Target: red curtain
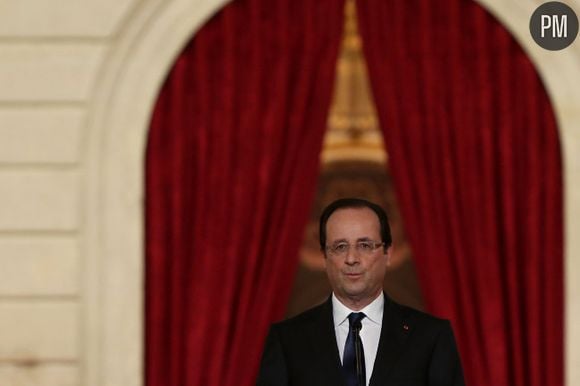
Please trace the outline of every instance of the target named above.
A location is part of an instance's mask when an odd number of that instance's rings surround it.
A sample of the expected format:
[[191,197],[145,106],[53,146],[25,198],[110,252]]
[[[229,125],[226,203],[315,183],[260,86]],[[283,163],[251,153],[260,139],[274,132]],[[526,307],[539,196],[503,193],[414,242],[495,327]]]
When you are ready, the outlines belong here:
[[151,386],[187,386],[254,385],[265,336],[271,321],[283,317],[296,266],[299,247],[313,197],[318,170],[318,162],[331,94],[342,23],[342,3],[331,0],[250,0],[233,2],[205,25],[180,55],[161,92],[153,114],[146,158],[146,385]]
[[473,1],[451,0],[436,1],[414,0],[400,1],[358,0],[358,13],[371,82],[390,157],[390,165],[402,214],[414,253],[425,300],[430,311],[452,320],[460,347],[467,384],[474,386],[563,385],[563,262],[561,157],[555,119],[543,86],[529,59],[505,29]]

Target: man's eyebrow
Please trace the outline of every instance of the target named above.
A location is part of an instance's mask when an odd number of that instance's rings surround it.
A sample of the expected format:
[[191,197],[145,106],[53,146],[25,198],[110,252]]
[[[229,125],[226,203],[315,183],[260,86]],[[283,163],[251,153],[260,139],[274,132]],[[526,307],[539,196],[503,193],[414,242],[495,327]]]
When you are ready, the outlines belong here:
[[[373,239],[369,237],[361,237],[357,239],[356,238],[355,242],[370,241],[374,240]],[[345,238],[341,238],[333,241],[332,244],[335,244],[344,242],[348,243],[349,241],[349,240]]]

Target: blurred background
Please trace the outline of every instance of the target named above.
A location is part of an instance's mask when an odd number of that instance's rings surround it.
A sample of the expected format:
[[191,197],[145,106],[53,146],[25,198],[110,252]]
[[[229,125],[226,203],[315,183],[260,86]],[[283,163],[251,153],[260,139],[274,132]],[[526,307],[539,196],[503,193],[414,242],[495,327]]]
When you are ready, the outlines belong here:
[[[82,386],[252,385],[268,324],[317,304],[329,295],[315,228],[321,208],[339,196],[367,197],[388,209],[395,240],[395,258],[384,285],[395,300],[452,319],[460,347],[479,348],[462,352],[471,385],[580,385],[580,269],[580,124],[580,49],[577,41],[563,51],[547,52],[533,43],[528,30],[529,17],[541,2],[533,0],[499,0],[423,2],[421,6],[377,6],[371,1],[358,1],[364,12],[352,2],[319,1],[307,7],[296,2],[235,1],[211,0],[105,0],[45,2],[0,0],[0,385]],[[503,151],[476,156],[508,171],[501,155],[513,149],[519,173],[502,175],[501,187],[518,185],[528,169],[543,172],[528,188],[534,193],[512,196],[517,212],[494,210],[493,215],[506,221],[494,225],[500,235],[516,228],[517,240],[534,240],[533,249],[510,243],[508,238],[462,238],[461,222],[439,244],[417,245],[418,233],[406,230],[416,219],[444,221],[436,212],[404,217],[401,207],[412,208],[391,161],[413,149],[393,146],[384,136],[381,120],[412,115],[393,106],[413,106],[413,99],[446,88],[469,99],[473,93],[490,97],[483,105],[464,104],[469,114],[499,103],[499,115],[518,123],[517,141],[502,135],[506,128],[482,113],[480,125],[494,129]],[[421,75],[462,72],[462,84],[441,82],[408,93],[397,87],[390,98],[376,85],[412,81],[424,55],[433,55],[450,68],[423,66]],[[373,78],[369,67],[378,73],[383,54],[402,53],[409,70]],[[436,33],[383,36],[383,28],[410,28],[409,14]],[[557,125],[556,153],[544,154],[553,137],[536,132],[538,115]],[[488,72],[475,80],[456,66],[460,57],[482,69],[505,68],[506,72]],[[266,92],[224,87],[226,98],[211,91],[245,75],[247,84],[259,84]],[[534,85],[532,102],[515,113],[500,103],[529,100],[517,91],[529,83]],[[419,258],[428,263],[427,248],[444,256],[448,245],[457,246],[441,266],[417,264]],[[311,34],[309,40],[276,44],[303,28]],[[290,112],[281,112],[291,99],[303,94],[313,96]],[[312,126],[291,118],[312,110],[320,110]],[[458,103],[443,111],[420,105],[434,119],[464,106]],[[199,119],[220,98],[228,102],[209,120]],[[484,166],[474,177],[474,188],[486,187],[488,171]],[[250,58],[247,67],[220,66],[238,55]],[[468,270],[456,256],[486,256]],[[166,131],[165,111],[184,109],[173,117],[175,132]],[[241,144],[247,130],[255,126],[261,131],[254,142]],[[486,84],[488,77],[502,79],[505,94]],[[535,213],[551,213],[550,208],[561,208],[547,224]],[[261,41],[276,54],[265,54],[251,44]],[[276,164],[261,163],[255,154],[272,156]],[[231,170],[256,171],[250,181]],[[561,189],[562,197],[545,195],[544,189]],[[191,151],[170,151],[180,144],[192,144]],[[252,121],[257,105],[269,112]],[[390,48],[365,51],[365,42]],[[324,90],[304,91],[318,82],[326,83]],[[363,34],[360,16],[374,26]],[[257,223],[234,234],[235,224]],[[191,91],[181,92],[186,80],[194,79]],[[419,42],[405,52],[404,38]],[[277,83],[268,79],[269,69],[277,69]],[[233,107],[235,98],[251,101],[239,108]],[[535,137],[534,152],[521,144]],[[505,256],[494,254],[498,244],[509,251]],[[478,314],[484,304],[499,312]],[[422,170],[429,176],[434,165],[426,161]],[[462,19],[465,6],[476,19]],[[531,64],[537,73],[516,71]],[[196,123],[202,136],[186,130]],[[568,4],[578,13],[580,3],[571,0]],[[489,202],[481,201],[481,213],[487,213]],[[287,93],[267,93],[287,85]],[[558,245],[562,248],[540,249],[540,244]],[[470,184],[458,184],[451,191],[467,189]],[[279,106],[271,95],[287,98]],[[449,157],[446,171],[458,165]],[[243,201],[229,195],[244,191]],[[277,33],[261,33],[264,24]],[[232,184],[213,189],[223,179]],[[452,15],[449,20],[425,15]],[[288,119],[277,121],[273,110]],[[186,185],[178,192],[170,183]],[[232,105],[236,114],[224,114]],[[546,243],[546,234],[558,233]],[[294,60],[294,53],[308,54]]]

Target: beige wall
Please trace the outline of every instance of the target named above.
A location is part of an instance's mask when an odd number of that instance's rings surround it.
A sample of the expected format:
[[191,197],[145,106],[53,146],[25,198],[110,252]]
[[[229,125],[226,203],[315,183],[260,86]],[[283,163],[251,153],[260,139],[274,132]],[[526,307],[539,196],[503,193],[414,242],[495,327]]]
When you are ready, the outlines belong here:
[[[0,385],[33,385],[37,386],[100,385],[138,386],[142,384],[142,209],[143,188],[142,162],[150,111],[162,81],[177,53],[204,20],[223,4],[226,0],[101,0],[42,2],[31,0],[0,0],[0,214]],[[580,239],[573,236],[580,231],[580,90],[571,86],[580,83],[580,42],[561,52],[547,52],[536,47],[527,34],[528,17],[537,4],[530,0],[480,0],[510,28],[535,61],[547,86],[556,109],[564,147],[566,190],[567,340],[567,385],[580,384],[580,327],[571,322],[580,316],[580,301],[570,295],[580,293]],[[580,11],[578,0],[572,3]]]

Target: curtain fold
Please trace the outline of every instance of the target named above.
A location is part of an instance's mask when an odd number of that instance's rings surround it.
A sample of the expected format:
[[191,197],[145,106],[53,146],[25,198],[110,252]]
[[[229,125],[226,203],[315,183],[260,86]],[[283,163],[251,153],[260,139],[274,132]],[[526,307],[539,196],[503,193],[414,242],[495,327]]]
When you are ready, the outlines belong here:
[[343,1],[323,0],[312,2],[305,0],[249,0],[230,3],[197,33],[178,58],[160,93],[152,118],[146,157],[146,369],[146,386],[187,386],[250,385],[254,383],[266,333],[270,322],[283,316],[297,263],[298,252],[316,185],[320,150],[330,101],[342,24]]
[[426,305],[430,311],[452,320],[462,356],[467,382],[470,386],[563,385],[563,224],[561,158],[556,122],[545,90],[529,59],[505,29],[474,2],[459,0],[430,1],[416,0],[386,2],[378,0],[357,0],[359,23],[373,91],[389,154],[390,167],[406,229],[414,255]]

